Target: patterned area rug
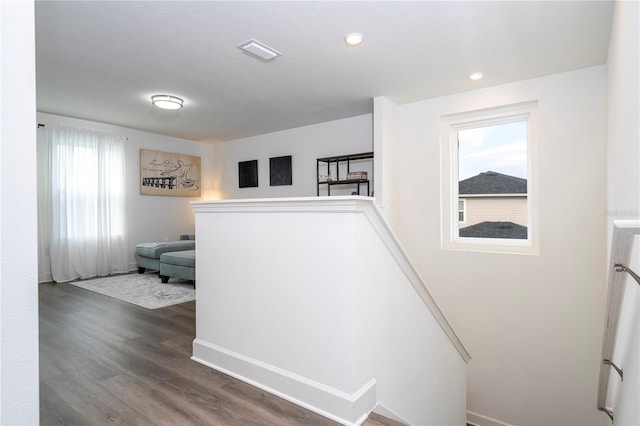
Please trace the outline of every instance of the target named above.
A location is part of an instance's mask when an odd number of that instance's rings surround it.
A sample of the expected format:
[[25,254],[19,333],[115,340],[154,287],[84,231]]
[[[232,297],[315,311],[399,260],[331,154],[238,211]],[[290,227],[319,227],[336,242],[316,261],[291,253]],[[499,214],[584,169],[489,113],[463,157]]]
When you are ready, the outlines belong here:
[[157,273],[139,274],[135,273],[102,278],[90,279],[71,282],[69,284],[105,295],[143,307],[149,309],[155,309],[195,300],[195,290],[191,281],[178,280],[172,277],[166,285],[162,283]]

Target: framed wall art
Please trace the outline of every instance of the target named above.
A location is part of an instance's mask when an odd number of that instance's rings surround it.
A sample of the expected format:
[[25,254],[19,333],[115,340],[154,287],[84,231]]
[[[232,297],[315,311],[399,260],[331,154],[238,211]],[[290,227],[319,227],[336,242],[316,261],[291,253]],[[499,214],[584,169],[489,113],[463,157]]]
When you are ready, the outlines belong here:
[[140,195],[178,196],[189,197],[201,197],[201,157],[150,150],[140,149]]
[[251,160],[249,161],[243,161],[238,163],[239,181],[239,188],[258,187],[258,160]]
[[273,186],[292,185],[292,158],[289,154],[289,156],[274,157],[270,158],[270,185]]

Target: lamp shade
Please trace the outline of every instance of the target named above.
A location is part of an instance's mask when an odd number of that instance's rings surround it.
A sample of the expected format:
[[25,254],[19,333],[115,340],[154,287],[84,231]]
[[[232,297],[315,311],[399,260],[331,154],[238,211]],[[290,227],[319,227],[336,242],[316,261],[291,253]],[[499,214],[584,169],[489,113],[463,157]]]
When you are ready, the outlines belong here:
[[175,96],[169,95],[155,95],[151,97],[152,104],[160,108],[165,109],[178,109],[182,107],[184,101],[180,98]]

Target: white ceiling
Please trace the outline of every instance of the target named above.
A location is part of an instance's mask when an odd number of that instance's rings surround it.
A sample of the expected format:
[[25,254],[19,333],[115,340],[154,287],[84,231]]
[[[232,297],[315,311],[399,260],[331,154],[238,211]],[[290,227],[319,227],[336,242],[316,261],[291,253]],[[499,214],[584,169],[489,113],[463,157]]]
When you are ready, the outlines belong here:
[[[374,96],[385,96],[400,104],[605,63],[614,4],[610,1],[410,1],[207,1],[201,2],[96,1],[36,1],[37,103],[38,111],[98,121],[192,140],[213,141],[233,139],[370,113]],[[236,46],[252,37],[284,53],[274,61],[265,64],[241,52]],[[184,108],[176,112],[164,111],[151,106],[150,95],[171,94],[185,98]],[[360,47],[348,48],[342,38],[349,32],[362,32],[366,38]],[[482,70],[486,77],[478,82],[468,80],[469,73]]]

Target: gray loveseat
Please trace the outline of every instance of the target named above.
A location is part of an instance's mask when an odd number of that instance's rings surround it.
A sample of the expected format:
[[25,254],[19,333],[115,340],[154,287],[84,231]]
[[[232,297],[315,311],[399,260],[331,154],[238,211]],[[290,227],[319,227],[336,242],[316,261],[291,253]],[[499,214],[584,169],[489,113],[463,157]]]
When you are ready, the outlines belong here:
[[143,243],[138,244],[135,251],[138,268],[138,272],[142,274],[147,270],[151,270],[160,271],[161,267],[160,262],[161,255],[165,253],[185,251],[190,250],[194,251],[194,259],[195,257],[195,234],[183,234],[178,241]]

